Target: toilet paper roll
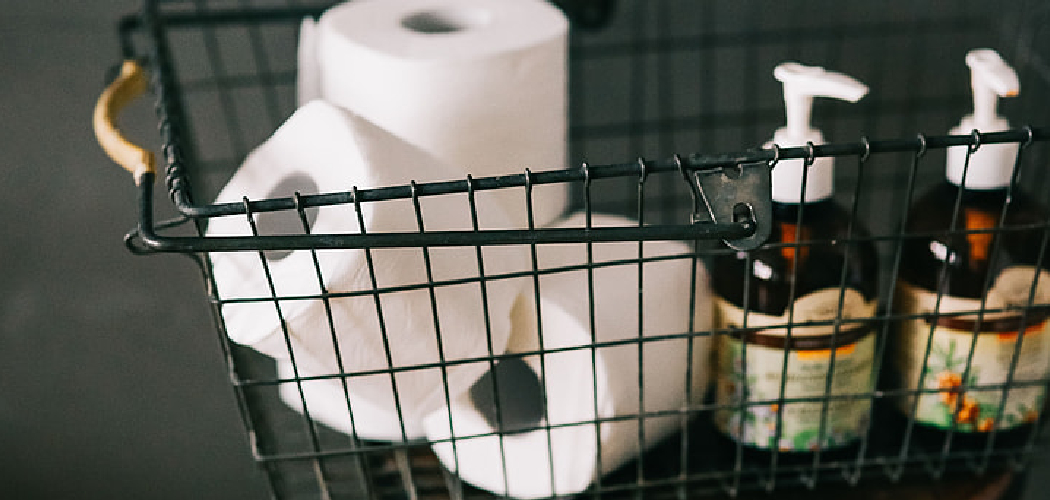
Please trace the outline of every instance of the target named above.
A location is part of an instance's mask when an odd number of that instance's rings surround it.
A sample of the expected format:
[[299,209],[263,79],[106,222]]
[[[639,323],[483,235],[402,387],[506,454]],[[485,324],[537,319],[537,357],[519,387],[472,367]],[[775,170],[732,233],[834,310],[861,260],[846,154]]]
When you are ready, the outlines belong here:
[[[540,356],[505,361],[450,406],[448,411],[436,412],[425,420],[428,438],[441,462],[469,483],[501,495],[524,499],[579,493],[598,475],[610,472],[641,452],[638,419],[593,422],[597,420],[684,408],[688,382],[694,402],[703,399],[708,380],[709,336],[693,337],[691,358],[688,337],[602,347],[560,351]],[[508,352],[527,352],[541,346],[545,351],[591,345],[591,306],[594,332],[599,343],[648,337],[687,333],[693,315],[695,332],[710,328],[711,306],[704,266],[695,266],[696,304],[690,303],[694,260],[688,257],[643,263],[640,289],[637,262],[594,268],[592,289],[585,269],[543,275],[539,282],[539,324],[543,342],[530,322],[516,323]],[[539,245],[538,257],[541,270],[588,263],[586,244]],[[593,261],[599,263],[638,258],[638,242],[593,244]],[[644,417],[645,447],[681,428],[680,415]],[[660,241],[644,243],[644,256],[690,255],[691,249],[684,243]],[[631,226],[637,223],[619,217],[594,215],[593,226]],[[556,227],[584,227],[583,215],[576,215]],[[469,436],[503,432],[502,448],[499,435]],[[528,430],[547,425],[555,427],[548,430]],[[491,387],[498,388],[501,394],[497,400]]]
[[311,101],[321,97],[316,44],[316,21],[308,16],[303,18],[300,28],[297,55],[297,76],[296,89],[298,106],[302,106]]
[[[343,3],[323,13],[316,29],[323,98],[360,115],[436,156],[447,164],[479,177],[565,168],[567,145],[567,20],[558,9],[541,0],[404,0],[395,2],[368,0]],[[544,226],[562,214],[568,202],[566,185],[537,185],[532,193],[536,227]],[[503,190],[498,196],[517,227],[526,227],[527,217],[524,188]]]
[[[289,360],[277,361],[277,374],[280,379],[294,380],[297,374],[301,382],[283,382],[279,388],[279,397],[288,406],[301,414],[305,411],[312,420],[348,435],[353,435],[354,425],[358,426],[360,438],[377,440],[398,441],[405,439],[417,439],[426,435],[419,419],[399,419],[396,407],[388,402],[375,402],[357,395],[357,380],[351,378],[347,380],[345,389],[342,381],[337,378],[309,379],[328,374],[311,371],[320,364],[299,355],[296,360],[297,371]],[[402,435],[402,422],[404,427]]]
[[[349,373],[460,360],[502,352],[509,336],[511,304],[525,283],[520,279],[486,279],[484,301],[476,247],[443,247],[426,250],[415,248],[273,252],[218,252],[209,255],[228,337],[281,361],[303,351],[318,365],[305,367],[314,373]],[[243,196],[254,198],[289,196],[296,191],[306,194],[406,184],[412,179],[423,181],[455,179],[460,175],[426,154],[363,119],[319,100],[300,108],[268,140],[251,153],[220,194],[216,202],[239,202]],[[485,370],[485,363],[465,363],[447,367],[405,371],[397,374],[396,401],[389,374],[351,377],[356,395],[381,408],[401,407],[403,418],[414,421],[446,404],[445,386],[453,396],[469,387]],[[419,197],[425,230],[471,230],[473,223],[466,194]],[[419,232],[412,199],[360,204],[366,232]],[[353,204],[306,209],[312,234],[359,233],[358,217]],[[512,246],[481,249],[486,276],[519,271],[528,266],[526,249]],[[298,213],[255,213],[259,234],[304,233]],[[510,222],[489,193],[477,193],[478,221],[481,228],[504,227]],[[211,219],[207,232],[209,236],[253,234],[245,215]],[[379,432],[373,432],[370,422],[357,422],[359,435],[386,439],[389,422],[378,422]],[[395,287],[414,287],[386,293],[371,293],[373,278],[379,290]],[[427,287],[427,283],[469,279],[455,284]]]

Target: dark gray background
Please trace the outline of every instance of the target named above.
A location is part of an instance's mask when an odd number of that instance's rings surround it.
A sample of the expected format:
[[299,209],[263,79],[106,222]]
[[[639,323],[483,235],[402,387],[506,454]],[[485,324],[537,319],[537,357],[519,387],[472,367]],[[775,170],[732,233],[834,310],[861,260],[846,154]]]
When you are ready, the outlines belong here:
[[[135,192],[132,177],[111,163],[100,151],[91,132],[91,114],[108,68],[120,59],[115,27],[119,15],[139,8],[137,0],[50,0],[38,2],[5,2],[0,12],[0,100],[2,167],[0,171],[0,224],[4,229],[0,251],[3,261],[0,288],[0,498],[266,498],[264,476],[256,470],[225,372],[196,267],[183,257],[139,258],[126,252],[120,238],[134,222]],[[157,143],[147,98],[126,121],[133,136]]]
[[[90,129],[90,116],[107,69],[119,59],[115,26],[119,15],[138,8],[137,0],[8,2],[0,12],[0,103],[2,167],[0,173],[0,217],[4,231],[0,280],[0,498],[263,498],[266,494],[263,475],[255,467],[223,364],[196,268],[181,256],[135,257],[124,250],[120,237],[134,222],[135,190],[130,176],[109,162],[98,149]],[[125,121],[132,136],[156,144],[149,105],[133,108]],[[1026,498],[1044,498],[1047,464],[1040,462]]]

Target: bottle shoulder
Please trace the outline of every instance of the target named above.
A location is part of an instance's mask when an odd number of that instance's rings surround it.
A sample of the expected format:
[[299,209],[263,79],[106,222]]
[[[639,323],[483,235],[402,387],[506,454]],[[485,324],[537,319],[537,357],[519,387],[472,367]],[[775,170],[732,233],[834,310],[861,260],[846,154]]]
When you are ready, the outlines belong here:
[[960,190],[957,186],[944,182],[918,198],[909,211],[901,245],[901,278],[911,284],[961,297],[977,298],[982,295],[989,279],[994,279],[1004,268],[1015,265],[1040,265],[1048,260],[1039,253],[1044,230],[1033,227],[1046,223],[1046,210],[1026,194],[1017,190],[1010,194],[1007,190]]
[[[851,223],[847,210],[830,201],[803,205],[778,204],[774,205],[774,225],[770,238],[765,245],[753,251],[720,254],[711,261],[712,286],[717,294],[732,303],[742,308],[746,294],[749,309],[756,312],[779,315],[786,311],[790,300],[825,288],[838,288],[842,285],[859,290],[868,299],[873,299],[877,291],[877,253],[866,229],[858,220]],[[800,208],[802,213],[802,224],[798,224]]]

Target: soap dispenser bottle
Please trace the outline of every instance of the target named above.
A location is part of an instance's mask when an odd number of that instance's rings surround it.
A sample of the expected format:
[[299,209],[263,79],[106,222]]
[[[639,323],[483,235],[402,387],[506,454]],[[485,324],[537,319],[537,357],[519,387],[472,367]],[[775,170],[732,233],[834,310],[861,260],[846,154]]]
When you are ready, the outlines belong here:
[[[969,153],[966,146],[948,148],[946,180],[917,200],[908,214],[905,233],[926,236],[901,241],[901,267],[896,295],[898,313],[906,316],[893,343],[896,382],[902,389],[931,391],[897,399],[904,416],[915,419],[916,439],[926,439],[937,450],[945,444],[945,432],[954,429],[953,442],[958,446],[984,446],[991,430],[996,429],[996,444],[1022,444],[1045,403],[1045,383],[1021,385],[1050,375],[1050,335],[1045,308],[1028,308],[1029,304],[1050,303],[1050,273],[1044,270],[1047,259],[1039,257],[1043,229],[1022,229],[1025,225],[1046,223],[1046,211],[1019,189],[1010,190],[1019,144],[988,144]],[[972,73],[974,111],[950,132],[954,135],[995,132],[1009,128],[1007,121],[996,114],[997,98],[1018,95],[1019,83],[1015,71],[993,50],[981,49],[969,52],[965,59]],[[1021,346],[1014,361],[1015,344],[1022,338]]]
[[[874,389],[873,366],[877,332],[870,321],[876,311],[877,265],[875,248],[869,240],[857,240],[868,233],[833,197],[834,159],[818,158],[806,169],[804,160],[781,160],[772,170],[773,225],[770,241],[755,251],[720,254],[711,260],[712,285],[716,295],[719,336],[718,345],[715,426],[733,447],[742,444],[745,455],[761,460],[776,449],[781,461],[814,460],[812,453],[848,453],[867,430],[871,407],[870,398],[826,398],[835,395],[870,393]],[[829,97],[855,102],[867,93],[867,87],[849,76],[795,63],[784,63],[775,68],[774,77],[783,83],[787,125],[777,130],[769,146],[792,147],[824,143],[823,134],[809,125],[813,97]]]

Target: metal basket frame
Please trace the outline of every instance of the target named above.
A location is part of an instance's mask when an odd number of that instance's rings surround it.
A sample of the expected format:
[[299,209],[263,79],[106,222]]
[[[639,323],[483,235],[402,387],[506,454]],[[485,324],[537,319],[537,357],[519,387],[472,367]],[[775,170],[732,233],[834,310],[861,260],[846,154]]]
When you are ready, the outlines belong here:
[[[704,185],[703,176],[743,168],[771,170],[782,160],[834,157],[857,173],[853,189],[844,195],[852,221],[857,221],[865,172],[877,157],[910,158],[902,172],[907,185],[891,187],[909,206],[932,152],[965,145],[970,154],[989,144],[1019,143],[1018,168],[1009,190],[1019,189],[1018,176],[1049,158],[1050,128],[1026,126],[1002,132],[961,135],[918,135],[903,139],[869,139],[799,147],[777,147],[725,153],[699,153],[594,165],[584,162],[579,167],[535,172],[511,167],[506,175],[416,184],[220,204],[196,204],[191,169],[206,166],[194,152],[192,122],[185,109],[187,82],[179,79],[169,38],[173,30],[203,30],[234,26],[258,27],[267,23],[295,24],[304,16],[319,16],[325,6],[249,7],[247,2],[210,10],[204,2],[145,2],[142,12],[122,19],[120,27],[124,58],[143,60],[151,72],[150,90],[155,94],[167,193],[178,216],[168,221],[156,221],[155,175],[151,171],[138,176],[138,224],[124,240],[133,253],[171,253],[192,256],[204,274],[225,359],[256,460],[267,470],[274,496],[398,498],[443,497],[472,498],[486,495],[464,484],[423,453],[430,442],[386,443],[338,439],[340,446],[330,446],[333,434],[308,418],[278,409],[267,395],[280,384],[298,384],[311,378],[278,379],[256,354],[231,342],[226,335],[221,300],[215,290],[207,253],[224,251],[258,252],[264,263],[263,251],[461,246],[480,248],[493,245],[536,245],[622,241],[682,240],[693,244],[695,254],[678,256],[700,266],[707,257],[731,250],[715,248],[709,241],[741,241],[761,232],[768,220],[722,218],[724,206],[747,197],[746,191],[723,193]],[[660,453],[674,455],[677,470],[652,471],[661,460],[652,451],[606,479],[600,478],[584,496],[685,497],[700,493],[729,493],[794,485],[813,487],[829,483],[857,484],[863,477],[880,476],[895,481],[910,474],[936,477],[958,470],[982,472],[1004,464],[1020,469],[1040,447],[1035,429],[1023,447],[997,449],[993,430],[982,453],[952,450],[952,428],[942,450],[921,450],[911,444],[912,421],[899,445],[879,444],[877,428],[865,435],[854,460],[824,462],[818,452],[811,465],[778,464],[776,451],[767,467],[751,467],[738,458],[726,464],[698,463],[691,452],[712,434],[698,421],[721,406],[706,402],[681,409],[682,431],[660,447]],[[420,227],[419,233],[336,235],[310,234],[306,209],[334,205],[354,206],[360,216],[361,204],[397,199],[413,200],[420,220],[419,198],[466,193],[475,222],[478,208],[473,195],[482,190],[521,189],[531,217],[531,189],[538,184],[569,183],[576,188],[576,209],[599,211],[609,194],[595,183],[616,179],[634,193],[624,203],[638,220],[637,227],[550,229],[529,226],[515,229],[433,232]],[[251,223],[262,212],[294,213],[304,222],[303,234],[213,238],[203,234],[208,218],[241,215]],[[848,238],[843,243],[869,241],[893,246],[886,296],[893,298],[901,241],[920,236],[897,229]],[[657,175],[680,185],[672,204],[679,223],[648,223],[652,202],[664,203],[663,183],[652,186]],[[634,53],[643,42],[619,46],[579,45],[573,54]],[[924,392],[916,389],[879,391],[845,397],[868,398],[877,404],[888,397]],[[887,310],[877,317],[884,338],[894,322],[912,317]],[[1041,230],[1044,236],[1040,255],[1045,255],[1050,235],[1050,220],[1033,227],[998,228],[994,231]],[[349,377],[445,366],[441,364],[334,375],[344,381]],[[542,349],[533,352],[495,355],[466,361],[489,361],[552,353]],[[286,440],[294,425],[300,450],[289,451],[273,442]],[[576,137],[601,136],[602,125],[576,127]],[[274,85],[273,74],[260,70],[256,84]],[[729,331],[691,331],[686,337],[716,336]],[[878,343],[876,373],[880,372],[886,342]],[[658,130],[671,132],[677,124],[673,118],[659,123]],[[687,40],[694,44],[725,41],[714,36]],[[531,277],[567,269],[542,270],[534,267]],[[580,347],[592,350],[613,345],[599,342]],[[346,296],[325,290],[317,299]],[[991,389],[1008,389],[1019,385],[1012,380]],[[393,291],[375,288],[359,294],[381,294]],[[220,89],[226,84],[219,74],[212,83]],[[417,287],[439,287],[450,283],[428,282]],[[641,258],[619,263],[640,264],[651,260]],[[809,401],[781,397],[776,403]],[[506,277],[481,275],[477,282]],[[280,296],[258,298],[276,303]],[[1048,379],[1031,383],[1050,387]],[[654,414],[620,416],[641,419]],[[891,221],[903,228],[903,219]]]

